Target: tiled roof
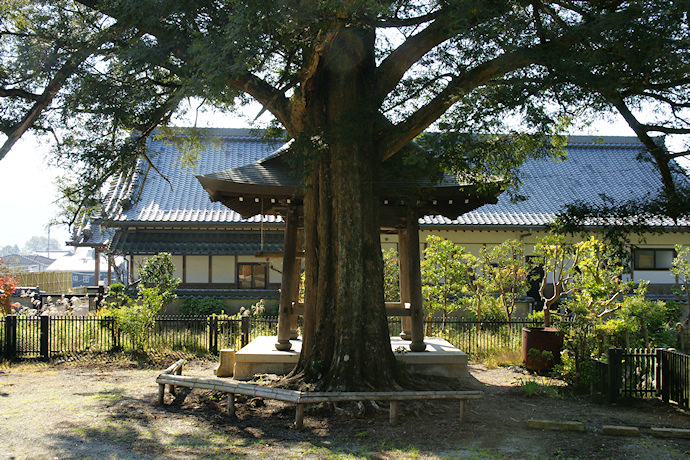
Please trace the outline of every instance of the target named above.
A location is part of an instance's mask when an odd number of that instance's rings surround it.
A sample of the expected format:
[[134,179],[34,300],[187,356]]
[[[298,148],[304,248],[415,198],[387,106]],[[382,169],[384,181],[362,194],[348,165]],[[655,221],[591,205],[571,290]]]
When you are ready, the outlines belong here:
[[[239,215],[221,204],[211,202],[209,196],[201,186],[195,176],[243,166],[265,157],[277,149],[279,145],[263,142],[257,133],[243,129],[202,129],[205,148],[201,151],[195,168],[184,167],[180,164],[181,152],[176,144],[160,139],[148,139],[148,153],[156,167],[168,181],[152,169],[146,174],[149,165],[140,160],[137,172],[131,180],[123,177],[114,182],[110,188],[106,205],[106,213],[111,224],[184,223],[221,223],[259,222],[258,218],[241,219]],[[281,222],[280,217],[266,216],[266,222]]]
[[[572,136],[567,147],[568,159],[562,162],[551,160],[528,160],[520,169],[522,184],[518,190],[520,194],[529,197],[526,201],[512,203],[508,194],[500,195],[497,204],[486,205],[452,220],[439,216],[426,216],[419,222],[423,225],[438,226],[454,225],[485,227],[524,226],[530,227],[547,225],[568,204],[578,201],[591,204],[602,204],[602,194],[618,203],[634,198],[641,198],[658,193],[661,185],[660,176],[651,163],[637,160],[638,155],[644,152],[644,148],[635,137],[606,137]],[[656,224],[668,226],[678,225],[668,220]]]
[[[550,222],[563,207],[578,200],[591,203],[601,203],[601,193],[617,201],[640,198],[659,190],[661,179],[651,163],[638,161],[637,156],[645,150],[635,137],[596,137],[572,136],[568,146],[568,159],[562,163],[552,160],[529,160],[520,168],[522,184],[518,192],[529,199],[513,204],[506,193],[500,196],[497,204],[489,204],[454,219],[438,216],[426,216],[419,221],[423,226],[465,226],[488,227],[519,226],[542,226]],[[209,139],[194,170],[179,166],[180,151],[172,143],[161,140],[149,140],[149,149],[154,163],[172,185],[151,169],[142,190],[146,165],[142,162],[132,181],[122,179],[111,186],[106,210],[112,225],[219,225],[237,223],[259,223],[258,216],[245,219],[219,202],[211,202],[209,196],[197,179],[196,175],[209,175],[251,164],[270,155],[281,146],[263,142],[254,131],[237,129],[204,129]],[[264,223],[279,223],[283,220],[278,216],[264,216]],[[132,203],[125,209],[116,203]],[[676,225],[671,222],[659,222],[664,225]]]
[[278,232],[266,232],[262,235],[258,232],[198,230],[191,231],[177,230],[173,231],[159,230],[138,230],[136,231],[118,231],[110,247],[110,251],[128,254],[156,254],[162,252],[190,255],[206,255],[210,254],[219,255],[225,254],[240,255],[254,255],[257,251],[274,252],[283,252],[283,234]]

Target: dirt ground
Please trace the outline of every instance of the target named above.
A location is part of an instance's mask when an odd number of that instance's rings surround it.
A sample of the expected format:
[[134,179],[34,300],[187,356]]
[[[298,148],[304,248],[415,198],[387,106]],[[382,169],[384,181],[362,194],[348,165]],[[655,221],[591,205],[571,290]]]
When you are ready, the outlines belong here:
[[[690,428],[690,414],[655,400],[635,401],[617,405],[597,404],[584,397],[543,395],[528,396],[519,382],[531,379],[544,383],[541,378],[528,375],[519,368],[489,369],[477,364],[471,365],[472,387],[485,390],[485,399],[470,402],[469,421],[462,423],[458,420],[459,402],[401,404],[402,415],[397,427],[390,427],[385,411],[371,413],[362,418],[317,407],[307,410],[304,429],[293,428],[294,407],[279,402],[239,399],[236,419],[225,416],[225,397],[207,390],[181,391],[175,399],[166,394],[168,405],[157,406],[155,378],[168,363],[153,367],[119,361],[110,365],[102,363],[79,363],[16,365],[0,367],[0,459],[51,458],[104,458],[108,459],[151,458],[361,458],[384,459],[421,458],[499,458],[512,459],[567,458],[690,459],[690,439],[661,439],[650,436],[650,427]],[[527,419],[543,419],[584,422],[585,433],[533,430],[526,426]],[[615,437],[600,434],[603,425],[623,425],[640,427],[639,437]],[[186,365],[184,374],[211,377],[215,362],[195,361]]]

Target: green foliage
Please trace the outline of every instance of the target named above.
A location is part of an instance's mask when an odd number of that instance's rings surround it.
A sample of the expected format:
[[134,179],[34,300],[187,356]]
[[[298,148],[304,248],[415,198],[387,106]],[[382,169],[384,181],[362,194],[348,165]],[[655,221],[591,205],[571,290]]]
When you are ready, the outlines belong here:
[[108,299],[115,303],[116,305],[121,306],[126,304],[132,300],[126,293],[126,288],[124,284],[120,283],[112,283],[108,288]]
[[540,396],[542,395],[554,398],[559,397],[558,387],[547,383],[545,379],[542,379],[542,383],[535,380],[521,378],[516,380],[515,384],[520,386],[528,397]]
[[157,311],[174,300],[176,296],[175,292],[180,282],[180,279],[174,277],[175,268],[173,263],[171,254],[167,253],[160,253],[155,256],[147,260],[143,267],[139,271],[143,288],[139,288],[143,297],[147,298],[159,306]]
[[[149,305],[160,303],[160,300],[149,298],[145,299],[151,303],[149,304],[136,302],[106,310],[104,314],[112,316],[115,319],[116,327],[129,337],[135,350],[140,351],[144,351],[148,344],[149,335],[155,323],[156,310]],[[150,296],[157,296],[153,291]]]
[[636,288],[632,282],[623,282],[623,265],[612,248],[593,238],[572,245],[566,244],[562,236],[550,235],[539,241],[536,252],[544,265],[546,276],[550,273],[554,280],[554,295],[547,299],[542,296],[546,306],[553,300],[561,300],[561,308],[565,313],[559,315],[555,323],[565,334],[565,350],[559,370],[575,386],[585,385],[591,377],[588,363],[590,358],[604,356],[609,346],[638,347],[675,346],[676,334],[673,328],[678,315],[677,305],[645,299],[647,283],[640,283]]
[[30,254],[36,252],[42,252],[50,250],[50,251],[59,250],[63,249],[62,244],[57,240],[53,238],[49,239],[45,236],[32,236],[24,245],[23,252],[21,253]]
[[448,313],[460,309],[466,309],[470,314],[470,318],[480,321],[485,320],[503,320],[510,317],[514,309],[516,299],[525,294],[528,284],[526,277],[527,268],[524,261],[524,251],[521,243],[514,240],[509,240],[489,250],[482,248],[479,258],[469,253],[462,247],[448,240],[431,234],[427,239],[424,259],[421,263],[423,294],[430,316],[435,311],[441,311],[445,319]]
[[[677,277],[679,284],[674,291],[680,298],[685,297],[686,302],[690,307],[690,247],[684,247],[681,245],[675,245],[676,256],[672,263],[671,272]],[[688,318],[686,317],[683,322],[687,323]]]
[[488,281],[490,290],[499,295],[498,300],[504,311],[506,317],[509,321],[515,309],[517,299],[526,295],[529,288],[528,272],[529,272],[524,253],[524,245],[521,241],[509,239],[490,249],[482,248],[482,255],[490,263],[485,265],[483,275]]
[[383,251],[384,269],[384,300],[393,302],[400,301],[400,291],[399,278],[400,272],[398,264],[398,252],[392,248],[386,251]]
[[111,316],[115,319],[116,327],[128,336],[136,350],[144,351],[148,343],[148,336],[154,325],[156,315],[176,297],[175,291],[180,281],[173,276],[174,268],[171,255],[166,253],[161,253],[149,259],[139,271],[141,278],[138,297],[135,301],[126,296],[124,285],[118,284],[111,285],[109,295],[114,298],[98,313],[102,316]]
[[185,316],[190,315],[206,316],[223,314],[225,310],[225,303],[222,299],[207,297],[202,298],[184,298],[181,303],[180,308],[180,314]]
[[[539,293],[543,304],[543,318],[545,326],[549,327],[551,323],[551,307],[563,297],[569,294],[569,284],[575,274],[573,269],[576,250],[572,244],[566,243],[564,235],[552,233],[538,240],[533,252],[533,265],[543,270],[543,275],[540,285]],[[552,292],[549,297],[546,293],[546,287],[550,276]]]
[[[28,127],[41,134],[60,129],[57,157],[64,166],[80,173],[62,188],[71,213],[97,205],[101,185],[110,175],[132,173],[145,142],[129,135],[134,131],[146,138],[157,125],[166,125],[172,116],[209,108],[227,113],[255,97],[296,138],[313,134],[291,117],[299,118],[305,103],[323,97],[311,83],[327,70],[312,59],[343,60],[334,44],[342,28],[371,31],[378,37],[361,48],[362,59],[372,61],[370,80],[379,82],[365,100],[372,108],[357,115],[370,114],[380,136],[374,142],[418,134],[438,119],[440,129],[451,136],[420,140],[427,152],[437,152],[449,170],[475,178],[499,175],[516,184],[516,168],[526,158],[562,155],[560,134],[573,121],[590,120],[595,111],[624,111],[622,105],[652,104],[658,127],[643,125],[639,137],[655,132],[684,134],[687,121],[676,113],[687,105],[687,9],[682,1],[658,0],[643,2],[455,2],[405,1],[311,2],[224,2],[196,4],[185,2],[77,2],[61,0],[53,2],[5,2],[0,13],[3,64],[0,68],[0,130],[15,139]],[[322,122],[313,130],[326,133],[332,126]],[[185,148],[194,158],[197,142]],[[8,151],[14,140],[2,148]]]
[[421,264],[422,288],[423,296],[426,302],[426,307],[430,314],[437,310],[443,311],[444,315],[460,307],[461,303],[460,298],[470,292],[466,282],[470,279],[469,271],[474,268],[469,264],[472,260],[471,255],[466,253],[463,248],[450,241],[435,235],[429,235],[426,240],[427,244]]

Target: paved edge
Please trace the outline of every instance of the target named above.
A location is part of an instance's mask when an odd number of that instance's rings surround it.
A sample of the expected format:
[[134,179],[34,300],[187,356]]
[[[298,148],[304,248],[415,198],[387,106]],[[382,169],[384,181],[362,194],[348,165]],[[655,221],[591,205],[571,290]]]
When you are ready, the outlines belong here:
[[538,420],[531,419],[527,421],[527,427],[534,429],[544,429],[566,431],[573,431],[584,432],[584,425],[582,422],[568,421],[539,420]]

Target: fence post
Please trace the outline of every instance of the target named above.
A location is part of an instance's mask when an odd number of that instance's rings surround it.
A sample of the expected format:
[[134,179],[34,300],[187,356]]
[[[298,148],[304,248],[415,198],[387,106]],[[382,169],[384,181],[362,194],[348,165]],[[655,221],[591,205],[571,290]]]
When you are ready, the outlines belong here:
[[42,359],[48,360],[50,357],[49,341],[50,319],[49,315],[40,315],[40,355]]
[[14,315],[7,315],[5,318],[5,355],[7,359],[12,359],[16,358],[17,346],[17,317]]
[[241,316],[241,346],[244,347],[248,345],[249,341],[249,317],[245,315]]
[[116,321],[114,317],[109,317],[108,320],[110,322],[110,326],[112,341],[112,351],[118,351],[120,348],[120,336]]
[[608,360],[609,368],[608,366],[609,376],[608,403],[615,403],[620,389],[622,358],[622,354],[623,350],[619,348],[608,348]]
[[209,317],[209,353],[213,355],[218,354],[218,323],[217,318],[214,314]]
[[664,402],[668,403],[670,399],[671,379],[669,361],[669,355],[665,349],[661,349],[660,352],[659,362],[661,382],[660,388],[661,390],[661,397]]
[[655,394],[657,397],[661,396],[663,386],[662,375],[662,369],[663,349],[657,347],[656,352],[656,356],[655,379]]

